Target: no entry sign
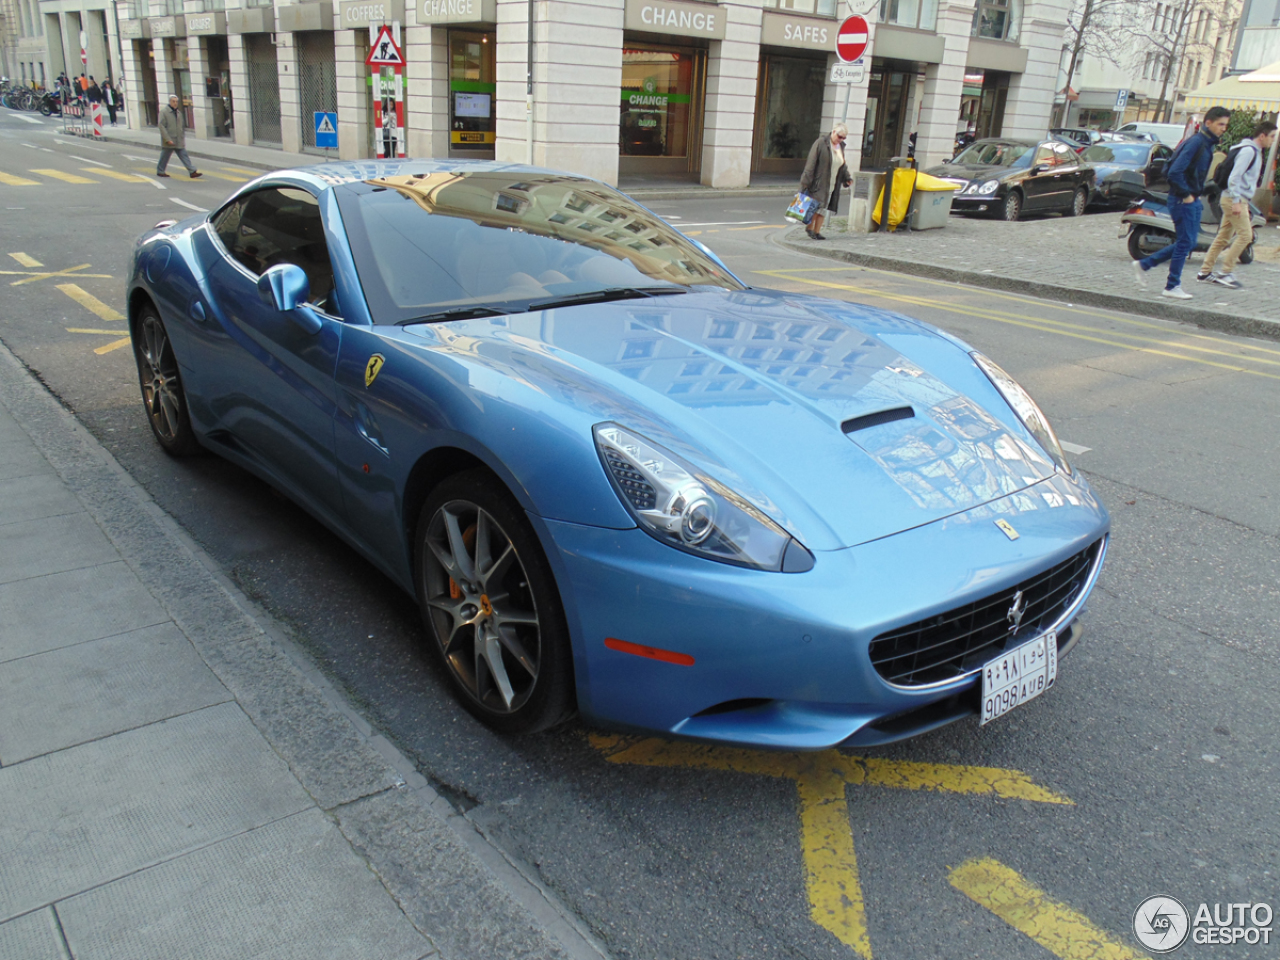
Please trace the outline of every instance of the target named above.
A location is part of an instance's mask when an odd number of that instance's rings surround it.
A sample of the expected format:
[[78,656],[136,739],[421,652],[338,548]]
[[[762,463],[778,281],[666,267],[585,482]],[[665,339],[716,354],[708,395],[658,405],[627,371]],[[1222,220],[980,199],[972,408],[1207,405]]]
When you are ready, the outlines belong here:
[[868,24],[864,17],[855,14],[846,19],[841,25],[837,33],[836,46],[836,53],[842,61],[849,63],[857,60],[862,57],[868,44],[869,32]]

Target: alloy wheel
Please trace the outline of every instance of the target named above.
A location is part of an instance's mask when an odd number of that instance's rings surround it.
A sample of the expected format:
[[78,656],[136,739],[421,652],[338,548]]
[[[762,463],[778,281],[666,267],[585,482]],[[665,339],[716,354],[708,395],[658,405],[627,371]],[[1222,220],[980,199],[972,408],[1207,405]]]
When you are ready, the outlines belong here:
[[442,505],[431,518],[425,539],[430,555],[425,572],[426,606],[446,663],[462,686],[479,705],[496,714],[513,714],[526,703],[537,685],[541,657],[542,633],[529,578],[510,536],[490,513],[468,500],[452,500]]
[[177,362],[162,322],[154,316],[145,316],[141,326],[141,344],[137,353],[144,403],[155,433],[164,441],[177,442],[182,431],[180,383]]

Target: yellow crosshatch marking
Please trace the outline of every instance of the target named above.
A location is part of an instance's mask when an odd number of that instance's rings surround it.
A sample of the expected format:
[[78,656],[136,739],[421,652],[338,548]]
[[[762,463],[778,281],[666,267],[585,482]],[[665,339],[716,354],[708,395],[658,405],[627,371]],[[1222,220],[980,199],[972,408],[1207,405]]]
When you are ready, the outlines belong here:
[[27,271],[0,271],[0,274],[17,274],[25,276],[25,279],[11,282],[11,286],[21,285],[46,279],[74,274],[76,278],[99,278],[112,279],[111,275],[101,274],[87,274],[78,272],[87,269],[92,265],[86,263],[61,270],[38,273],[31,273]]
[[[1017,313],[1006,313],[992,309],[960,305],[954,302],[940,302],[935,298],[890,293],[868,287],[791,276],[800,273],[850,271],[855,267],[753,271],[762,275],[806,285],[832,289],[919,306],[943,309],[950,312],[1133,351],[1271,379],[1280,379],[1280,373],[1220,362],[1189,354],[1228,357],[1243,363],[1254,363],[1272,367],[1280,366],[1280,359],[1271,359],[1257,354],[1277,354],[1276,350],[1241,343],[1237,352],[1201,345],[1205,342],[1228,346],[1228,341],[1202,335],[1174,333],[1167,337],[1146,336],[1121,330],[1111,330]],[[1159,330],[1165,329],[1157,324],[1106,315],[1096,311],[1054,304],[1052,310],[1099,317],[1124,325]],[[1034,302],[985,290],[980,291],[983,296],[1014,301],[1035,308]],[[911,283],[932,283],[928,279],[911,276]]]
[[610,763],[659,767],[675,767],[745,773],[795,780],[800,802],[801,839],[811,919],[867,960],[872,957],[858,867],[845,790],[850,785],[988,796],[1070,806],[1073,801],[1033,782],[1024,772],[997,768],[913,762],[851,756],[834,749],[798,754],[704,745],[660,739],[591,734],[590,741]]
[[132,340],[128,337],[124,337],[102,346],[94,349],[94,353],[101,356],[113,351],[130,345]]
[[969,861],[951,871],[949,877],[951,885],[1062,960],[1145,960],[1145,956],[1113,938],[1076,911],[1053,900],[1010,868],[993,859],[986,858]]
[[125,316],[74,283],[56,285],[58,289],[90,311],[105,320],[112,321],[125,320]]
[[0,172],[0,184],[4,184],[10,186],[28,186],[39,185],[38,181],[33,180],[23,177],[2,172]]
[[8,255],[24,267],[40,267],[44,265],[27,254],[23,252],[13,252]]
[[236,176],[219,172],[214,170],[206,169],[203,172],[206,177],[211,177],[232,182],[242,183],[248,181],[249,177]]
[[31,172],[40,174],[74,184],[94,184],[99,182],[88,178],[81,177],[75,174],[67,173],[51,168],[43,168],[39,169],[32,169]]

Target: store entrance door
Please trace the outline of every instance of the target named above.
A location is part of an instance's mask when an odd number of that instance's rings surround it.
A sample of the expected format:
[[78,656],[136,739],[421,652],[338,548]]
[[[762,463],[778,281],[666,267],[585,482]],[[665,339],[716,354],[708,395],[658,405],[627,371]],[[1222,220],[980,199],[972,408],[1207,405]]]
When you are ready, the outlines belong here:
[[619,140],[619,176],[646,176],[695,181],[700,177],[705,78],[705,51],[694,48],[679,48],[629,42],[624,37]]
[[862,150],[862,170],[885,170],[890,164],[891,158],[902,154],[907,118],[910,87],[916,76],[914,64],[873,59],[869,81]]
[[754,173],[794,176],[798,179],[803,170],[809,148],[822,132],[822,112],[826,73],[826,59],[779,56],[768,54],[762,57],[752,167]]
[[156,126],[158,121],[158,97],[154,53],[151,42],[147,40],[133,40],[135,60],[140,66],[140,72],[142,80],[141,103],[143,114],[142,120],[144,125],[150,127]]
[[493,159],[495,154],[496,46],[496,33],[492,31],[450,30],[448,36],[450,71],[449,116],[450,120],[450,157],[477,159]]
[[1001,136],[1010,78],[1010,74],[1005,71],[984,71],[981,95],[977,113],[976,134],[977,139]]

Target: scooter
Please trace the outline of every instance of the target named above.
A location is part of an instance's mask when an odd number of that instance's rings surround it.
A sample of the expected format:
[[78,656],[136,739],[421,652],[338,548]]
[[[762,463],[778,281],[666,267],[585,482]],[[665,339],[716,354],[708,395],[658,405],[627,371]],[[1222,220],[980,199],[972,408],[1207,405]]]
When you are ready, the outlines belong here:
[[[1122,229],[1118,238],[1128,238],[1128,250],[1133,260],[1140,260],[1173,243],[1176,235],[1174,223],[1169,214],[1169,196],[1145,190],[1141,197],[1132,203],[1121,217]],[[1216,191],[1207,191],[1204,198],[1202,219],[1194,250],[1200,252],[1207,251],[1216,237],[1221,221],[1221,209]],[[1249,208],[1252,226],[1255,231],[1267,223],[1259,208],[1250,203]],[[1254,259],[1254,245],[1252,240],[1238,260],[1242,264],[1248,264]]]

